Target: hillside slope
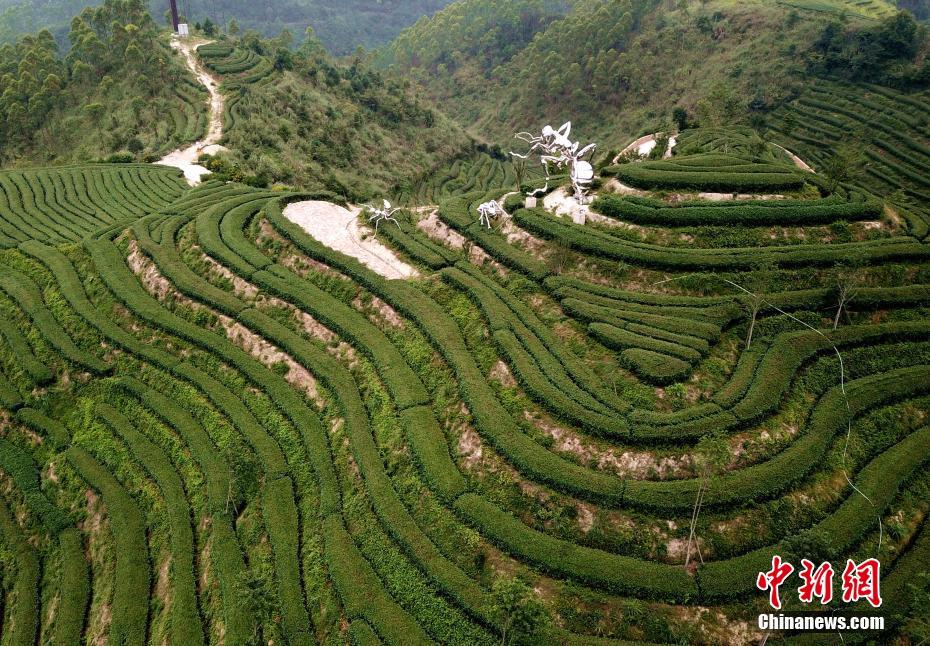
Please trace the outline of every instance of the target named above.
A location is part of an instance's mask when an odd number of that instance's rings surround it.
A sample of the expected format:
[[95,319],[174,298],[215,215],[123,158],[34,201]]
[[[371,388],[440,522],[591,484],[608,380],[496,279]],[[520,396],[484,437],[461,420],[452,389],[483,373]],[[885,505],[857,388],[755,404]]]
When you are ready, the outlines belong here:
[[231,151],[214,162],[214,168],[235,179],[249,176],[258,184],[280,183],[308,189],[325,189],[357,201],[392,194],[451,159],[469,151],[473,145],[462,129],[434,108],[430,102],[418,99],[408,85],[387,79],[357,59],[346,65],[337,63],[316,39],[305,42],[293,55],[278,42],[252,38],[225,40],[198,50],[207,67],[219,75],[227,99],[223,143]]
[[495,65],[482,65],[488,53],[499,50],[506,37],[493,29],[481,43],[478,55],[456,39],[443,39],[449,23],[460,25],[459,32],[484,24],[486,9],[482,0],[464,0],[407,30],[376,59],[399,74],[413,76],[447,111],[477,134],[501,143],[514,132],[573,119],[578,133],[612,147],[630,140],[634,135],[667,128],[673,108],[679,105],[695,115],[702,100],[710,99],[718,111],[735,104],[744,118],[749,105],[758,110],[777,105],[808,81],[804,52],[839,14],[780,3],[715,1],[670,3],[653,0],[582,0],[562,19],[535,22],[540,30],[524,46]]
[[[276,0],[272,2],[253,2],[249,0],[184,0],[178,5],[191,25],[207,21],[224,26],[234,18],[241,30],[254,29],[266,36],[276,35],[285,28],[300,36],[311,25],[329,50],[339,55],[351,53],[360,45],[369,48],[385,43],[422,16],[430,14],[448,4],[450,0]],[[84,8],[98,4],[99,0],[42,0],[38,2],[27,2],[23,0],[0,0],[0,43],[14,41],[19,35],[35,31],[37,25],[49,28],[62,43],[67,35],[69,17],[78,13]],[[146,3],[157,21],[164,24],[168,3],[164,0],[152,0]]]
[[[288,49],[286,35],[269,41],[251,33],[203,48],[203,64],[222,84],[225,106],[222,142],[231,150],[211,164],[211,168],[232,180],[246,180],[255,185],[283,184],[306,189],[324,189],[358,200],[396,194],[448,160],[471,151],[472,143],[462,130],[404,84],[386,80],[360,60],[340,64],[312,37],[296,51]],[[17,45],[0,48],[0,165],[65,164],[117,156],[122,161],[154,161],[171,150],[203,138],[207,127],[207,93],[157,27],[139,0],[126,4],[110,0],[99,9],[86,9],[74,23],[71,50],[62,59],[49,32],[23,38]]]
[[138,157],[155,157],[181,143],[199,138],[206,127],[205,90],[194,80],[147,13],[141,0],[122,2],[109,0],[98,8],[84,10],[71,24],[70,40],[73,46],[63,58],[49,30],[0,48],[0,164],[65,163],[90,160],[126,150]]

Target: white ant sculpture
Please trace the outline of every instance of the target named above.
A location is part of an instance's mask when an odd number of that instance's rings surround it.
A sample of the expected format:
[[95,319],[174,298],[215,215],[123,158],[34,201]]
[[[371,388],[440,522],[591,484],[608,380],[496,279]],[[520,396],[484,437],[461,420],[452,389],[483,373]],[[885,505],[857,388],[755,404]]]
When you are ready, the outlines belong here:
[[390,202],[386,198],[383,202],[383,208],[378,208],[369,204],[363,205],[369,215],[368,220],[369,223],[375,222],[376,233],[379,226],[382,221],[391,221],[399,226],[398,221],[392,216],[401,208],[393,208]]
[[494,201],[489,201],[478,206],[477,210],[479,217],[479,223],[486,226],[488,229],[492,229],[492,221],[505,214],[504,211],[498,202]]
[[557,131],[549,125],[544,127],[541,136],[534,136],[530,133],[524,132],[517,133],[514,137],[530,144],[530,150],[524,155],[511,151],[512,156],[525,160],[534,153],[538,153],[546,174],[546,186],[542,189],[538,189],[528,195],[533,196],[548,191],[550,176],[550,163],[558,169],[569,167],[575,198],[581,204],[585,204],[587,191],[594,179],[594,170],[591,163],[581,159],[596,148],[596,144],[592,143],[579,150],[580,142],[572,142],[569,138],[572,126],[571,122],[566,122]]

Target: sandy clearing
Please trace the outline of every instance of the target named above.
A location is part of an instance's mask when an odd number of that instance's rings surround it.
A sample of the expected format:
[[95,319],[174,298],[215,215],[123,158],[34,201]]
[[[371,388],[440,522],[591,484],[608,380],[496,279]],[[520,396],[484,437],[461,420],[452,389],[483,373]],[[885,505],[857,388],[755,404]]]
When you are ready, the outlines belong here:
[[551,212],[560,217],[566,215],[570,216],[573,222],[577,224],[585,224],[589,213],[589,209],[587,205],[580,204],[573,195],[569,195],[568,191],[564,186],[544,196],[543,205],[546,210]]
[[[290,204],[284,210],[283,214],[287,219],[296,224],[314,238],[328,247],[357,259],[373,271],[388,279],[402,279],[417,278],[419,274],[416,269],[400,260],[392,251],[383,245],[375,238],[371,229],[361,224],[359,217],[360,210],[357,206],[349,209],[328,202],[318,201],[304,201]],[[381,226],[396,226],[387,221]]]
[[752,200],[756,201],[777,200],[787,199],[787,196],[779,194],[744,194],[726,193],[703,192],[695,194],[677,194],[673,196],[678,202],[691,201],[697,199],[711,201],[743,201]]
[[192,186],[199,184],[203,176],[211,173],[206,168],[196,163],[201,153],[214,154],[226,150],[219,142],[222,137],[223,126],[222,117],[224,110],[224,99],[218,88],[220,82],[205,70],[196,59],[195,52],[198,47],[213,42],[208,40],[181,40],[174,37],[171,42],[172,47],[181,51],[190,70],[210,93],[208,131],[205,138],[186,148],[173,151],[156,163],[181,169],[188,183]]
[[559,452],[576,456],[585,464],[592,468],[639,480],[652,479],[656,473],[662,478],[679,477],[688,473],[693,462],[691,456],[687,455],[658,457],[650,452],[599,446],[588,438],[560,425],[537,413],[527,410],[523,417],[541,431],[553,439],[553,447]]
[[[747,194],[704,192],[698,193],[676,193],[667,197],[666,202],[671,203],[699,200],[717,201],[762,200],[773,200],[786,199],[787,196],[779,194]],[[611,178],[604,186],[605,191],[621,195],[629,195],[641,197],[650,197],[650,192],[631,187],[622,183],[617,178]]]
[[[657,139],[658,133],[643,136],[626,146],[614,159],[614,163],[617,163],[622,156],[635,151],[638,156],[645,157],[649,155],[655,148],[657,144]],[[663,155],[663,159],[668,159],[672,156],[674,147],[677,145],[677,135],[672,135],[669,139],[668,147]]]
[[421,219],[417,224],[417,228],[425,233],[432,239],[454,249],[460,250],[465,246],[466,238],[456,231],[452,229],[439,218],[438,211],[433,210],[428,217]]

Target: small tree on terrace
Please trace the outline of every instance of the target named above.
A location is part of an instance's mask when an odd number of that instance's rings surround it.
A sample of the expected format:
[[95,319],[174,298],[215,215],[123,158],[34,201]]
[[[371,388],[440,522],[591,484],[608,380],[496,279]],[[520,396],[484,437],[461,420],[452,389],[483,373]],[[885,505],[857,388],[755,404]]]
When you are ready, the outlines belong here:
[[261,635],[272,621],[278,604],[268,582],[272,576],[266,567],[259,565],[259,570],[257,571],[251,569],[241,572],[235,582],[236,598],[242,609],[252,614],[255,619],[253,636],[258,644],[262,642],[261,637],[263,636],[267,639],[269,635]]
[[551,271],[558,275],[563,273],[572,257],[572,247],[566,239],[559,237],[552,242],[551,250],[547,259],[547,263]]
[[723,470],[730,460],[730,449],[726,437],[719,432],[703,437],[698,443],[694,457],[699,479],[699,487],[693,509],[686,552],[685,566],[689,566],[693,544],[696,548],[698,557],[703,561],[700,549],[696,542],[696,529],[705,494],[712,478]]
[[547,610],[531,587],[518,578],[500,578],[492,585],[492,613],[497,622],[502,634],[501,646],[527,643],[540,636],[546,628],[549,622]]
[[849,316],[848,307],[858,294],[859,288],[859,279],[856,271],[860,264],[857,259],[851,261],[837,264],[830,272],[830,279],[835,292],[837,307],[833,322],[833,330],[837,329],[844,311]]
[[771,262],[765,262],[755,265],[744,285],[733,284],[742,291],[738,301],[740,306],[746,313],[749,319],[749,324],[746,341],[746,346],[748,350],[751,346],[759,313],[765,308],[765,291],[769,289],[775,268]]
[[678,106],[673,109],[672,115],[672,119],[679,132],[682,132],[690,127],[688,111],[684,107]]
[[514,158],[512,161],[515,177],[516,190],[519,192],[523,190],[522,187],[526,174],[526,159]]
[[835,153],[825,162],[823,169],[823,173],[827,180],[827,185],[830,192],[834,194],[841,184],[849,181],[853,178],[855,169],[860,160],[860,154],[857,149],[849,145],[843,145],[837,149]]

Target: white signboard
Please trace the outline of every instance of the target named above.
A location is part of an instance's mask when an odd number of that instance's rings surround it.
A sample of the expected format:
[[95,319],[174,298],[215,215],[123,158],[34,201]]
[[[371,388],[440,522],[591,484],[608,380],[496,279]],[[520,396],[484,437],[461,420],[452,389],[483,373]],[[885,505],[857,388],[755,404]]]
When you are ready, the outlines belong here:
[[185,38],[189,36],[189,28],[188,24],[184,23],[180,23],[178,26],[178,33],[180,37]]

